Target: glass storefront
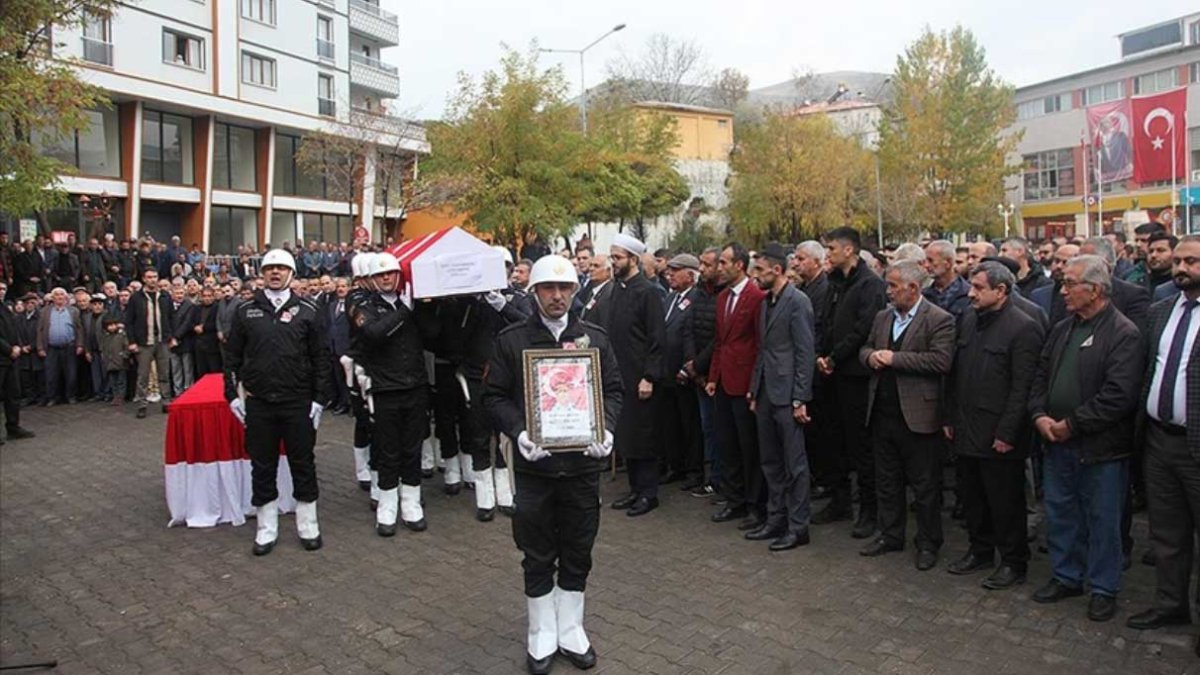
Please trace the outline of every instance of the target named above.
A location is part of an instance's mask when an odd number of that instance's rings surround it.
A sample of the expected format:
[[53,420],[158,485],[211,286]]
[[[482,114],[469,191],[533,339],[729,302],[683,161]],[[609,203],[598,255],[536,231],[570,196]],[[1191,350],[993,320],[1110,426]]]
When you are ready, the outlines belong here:
[[211,212],[208,253],[218,255],[234,255],[238,246],[249,246],[257,250],[258,243],[257,222],[258,210],[254,209],[220,206],[213,206]]

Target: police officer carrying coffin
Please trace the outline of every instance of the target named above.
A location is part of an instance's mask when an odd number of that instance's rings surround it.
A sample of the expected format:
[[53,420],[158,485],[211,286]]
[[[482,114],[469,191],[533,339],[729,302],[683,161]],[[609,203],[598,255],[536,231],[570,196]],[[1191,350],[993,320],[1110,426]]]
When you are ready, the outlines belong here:
[[318,493],[313,448],[324,404],[332,398],[328,350],[316,306],[288,290],[296,265],[290,253],[276,248],[263,256],[261,268],[266,287],[236,309],[225,349],[225,394],[234,415],[246,425],[245,443],[252,462],[252,503],[257,509],[257,531],[253,551],[256,556],[269,553],[276,543],[278,526],[277,477],[281,440],[286,451],[294,485],[297,529],[304,549],[312,551],[321,547],[316,504]]
[[406,528],[422,532],[426,527],[421,500],[421,444],[428,434],[428,377],[425,365],[424,342],[417,315],[397,294],[402,282],[400,268],[395,256],[384,253],[374,257],[370,276],[376,291],[352,309],[352,321],[361,340],[358,359],[366,374],[358,382],[373,414],[372,465],[378,473],[378,505],[376,509],[376,531],[380,536],[389,537],[396,533],[397,510]]
[[[573,264],[561,256],[547,255],[538,260],[531,269],[530,286],[538,311],[524,322],[509,326],[498,335],[483,394],[483,403],[498,430],[516,441],[520,456],[514,456],[517,507],[513,522],[514,540],[523,553],[524,584],[528,615],[527,664],[530,673],[549,673],[556,650],[578,668],[593,668],[597,658],[583,629],[584,593],[592,562],[591,553],[599,525],[599,477],[612,450],[613,433],[622,403],[621,375],[605,331],[568,313],[579,285]],[[551,453],[534,444],[526,431],[523,352],[530,349],[567,349],[592,348],[599,350],[605,419],[604,441],[575,451]]]
[[[350,345],[346,354],[341,357],[341,363],[350,393],[351,411],[355,421],[353,443],[356,479],[362,489],[369,490],[372,504],[378,501],[377,472],[372,470],[371,453],[372,442],[370,414],[366,407],[364,397],[358,385],[358,372],[363,370],[356,362],[361,352],[361,337],[357,326],[350,321]],[[352,317],[354,308],[366,300],[370,293],[370,279],[369,274],[375,253],[363,253],[353,256],[351,266],[354,283],[345,300],[345,312]]]

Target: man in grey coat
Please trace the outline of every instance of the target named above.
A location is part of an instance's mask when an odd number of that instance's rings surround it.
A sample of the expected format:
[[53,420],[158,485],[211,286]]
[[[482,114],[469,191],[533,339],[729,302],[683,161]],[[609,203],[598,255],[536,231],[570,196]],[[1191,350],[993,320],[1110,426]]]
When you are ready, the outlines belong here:
[[809,422],[807,404],[811,400],[815,361],[814,312],[809,298],[789,282],[786,275],[788,251],[777,243],[770,243],[759,255],[755,263],[758,286],[768,293],[759,310],[758,323],[760,347],[753,371],[749,393],[751,410],[755,412],[760,449],[760,461],[768,491],[767,518],[763,525],[744,534],[747,540],[771,540],[770,551],[788,550],[809,543],[810,484],[803,425]]

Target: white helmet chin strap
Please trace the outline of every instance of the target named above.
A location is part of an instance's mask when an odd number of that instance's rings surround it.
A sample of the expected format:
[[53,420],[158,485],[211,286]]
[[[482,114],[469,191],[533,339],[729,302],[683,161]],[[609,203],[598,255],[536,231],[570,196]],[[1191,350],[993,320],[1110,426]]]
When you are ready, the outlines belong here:
[[[546,318],[550,318],[544,307],[542,305],[540,298],[536,292],[536,286],[530,288],[529,291],[533,296],[535,302],[541,315]],[[576,285],[574,292],[573,290],[567,302],[567,312],[562,316],[567,316],[569,313],[575,297],[579,291],[579,287]]]

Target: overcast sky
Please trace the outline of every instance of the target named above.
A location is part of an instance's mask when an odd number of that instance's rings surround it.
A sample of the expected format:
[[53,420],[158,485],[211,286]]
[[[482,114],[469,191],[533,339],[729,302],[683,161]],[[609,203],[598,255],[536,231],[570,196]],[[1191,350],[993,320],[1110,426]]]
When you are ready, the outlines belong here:
[[[586,63],[589,87],[603,80],[608,62],[623,53],[636,54],[649,35],[660,32],[682,39],[693,39],[706,50],[712,68],[734,67],[749,75],[752,89],[784,81],[795,72],[849,70],[892,72],[897,54],[918,35],[925,24],[941,30],[959,23],[972,30],[986,49],[990,65],[1010,83],[1021,86],[1110,63],[1119,59],[1118,33],[1172,19],[1196,11],[1196,0],[1115,1],[1014,0],[1007,2],[964,0],[664,0],[556,0],[382,0],[384,7],[400,15],[401,46],[385,52],[384,57],[401,68],[401,94],[395,109],[422,118],[440,118],[459,71],[476,75],[496,66],[503,43],[523,49],[535,38],[545,47],[578,49],[620,22],[629,26],[587,52]],[[544,64],[563,63],[574,90],[578,92],[579,68],[576,56],[543,54]]]

